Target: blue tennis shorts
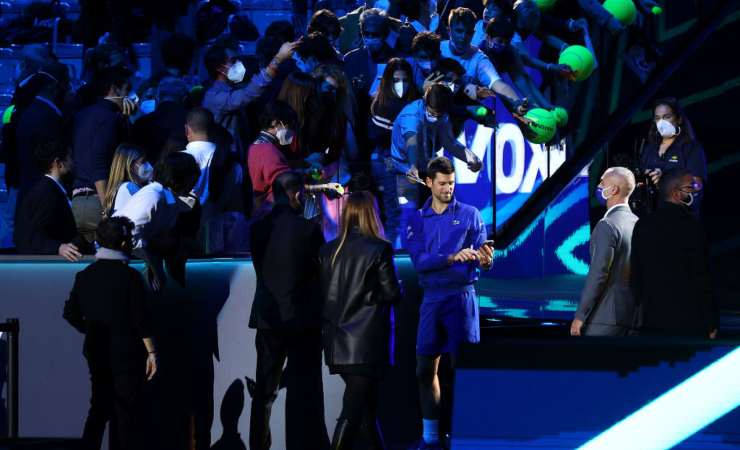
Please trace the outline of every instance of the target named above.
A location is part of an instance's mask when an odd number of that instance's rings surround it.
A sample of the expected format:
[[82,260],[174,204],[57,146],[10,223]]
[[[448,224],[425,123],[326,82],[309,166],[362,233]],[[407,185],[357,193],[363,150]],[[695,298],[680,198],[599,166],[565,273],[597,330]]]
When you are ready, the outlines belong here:
[[480,339],[479,308],[475,292],[472,288],[431,301],[425,298],[420,308],[420,317],[417,336],[416,355],[435,356],[444,353],[456,353],[460,344],[464,342],[471,343],[478,343]]

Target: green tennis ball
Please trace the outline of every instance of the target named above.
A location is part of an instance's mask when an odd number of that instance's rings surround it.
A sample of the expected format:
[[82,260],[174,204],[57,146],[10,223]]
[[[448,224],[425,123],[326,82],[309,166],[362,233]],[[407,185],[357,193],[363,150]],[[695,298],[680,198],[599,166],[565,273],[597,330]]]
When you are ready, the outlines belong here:
[[606,0],[603,4],[604,9],[614,16],[619,22],[626,26],[631,25],[635,20],[637,12],[635,5],[632,0]]
[[4,125],[10,123],[13,113],[15,109],[15,105],[12,104],[6,108],[2,115],[2,124]]
[[560,55],[558,63],[569,66],[574,73],[575,71],[575,81],[581,81],[589,77],[593,70],[594,66],[594,57],[590,50],[583,46],[577,45],[573,45],[566,48]]
[[485,107],[481,106],[475,110],[475,116],[478,117],[485,117],[487,113],[487,109]]
[[659,15],[663,13],[663,9],[662,8],[658,6],[654,6],[651,10],[652,14],[655,15]]
[[541,108],[534,108],[527,112],[524,117],[532,121],[524,127],[524,134],[526,139],[531,142],[537,144],[541,144],[547,142],[552,139],[556,131],[556,120],[554,116],[551,112]]
[[537,5],[539,10],[542,11],[547,11],[551,9],[553,7],[557,0],[534,0]]
[[551,112],[555,118],[558,128],[561,128],[567,125],[569,117],[566,109],[561,107],[555,107]]

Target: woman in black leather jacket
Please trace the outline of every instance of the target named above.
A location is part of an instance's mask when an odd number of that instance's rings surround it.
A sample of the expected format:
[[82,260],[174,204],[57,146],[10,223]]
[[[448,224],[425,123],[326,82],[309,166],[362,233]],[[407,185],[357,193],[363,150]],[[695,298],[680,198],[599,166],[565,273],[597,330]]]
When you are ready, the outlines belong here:
[[332,449],[351,449],[359,427],[366,437],[371,437],[373,449],[383,449],[382,436],[376,422],[377,388],[384,371],[390,363],[391,305],[400,301],[401,292],[394,268],[392,245],[385,240],[374,197],[369,192],[361,191],[350,194],[343,211],[339,237],[322,247],[320,256],[322,287],[325,300],[322,327],[325,358],[332,374],[340,374],[346,384],[342,409],[332,441]]

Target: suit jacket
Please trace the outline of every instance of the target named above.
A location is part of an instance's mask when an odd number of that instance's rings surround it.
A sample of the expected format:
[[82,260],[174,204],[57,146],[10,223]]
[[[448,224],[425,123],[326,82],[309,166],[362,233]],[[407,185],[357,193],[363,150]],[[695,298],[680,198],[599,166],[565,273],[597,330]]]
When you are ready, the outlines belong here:
[[718,315],[712,295],[709,267],[709,250],[702,225],[686,207],[665,202],[653,213],[641,219],[634,228],[633,240],[631,285],[634,297],[639,309],[639,330],[641,334],[707,337],[710,331],[717,327]]
[[614,325],[632,328],[635,315],[635,305],[629,286],[631,270],[630,260],[632,243],[632,233],[638,218],[627,205],[619,205],[608,211],[606,215],[598,222],[591,235],[590,246],[591,265],[581,295],[579,307],[576,313],[576,318],[587,323]]
[[64,306],[63,316],[72,326],[85,335],[83,352],[90,363],[107,364],[116,372],[142,369],[147,353],[141,338],[151,337],[149,320],[146,305],[146,292],[142,275],[122,260],[108,259],[98,259],[76,275],[74,285]]
[[16,141],[19,165],[19,189],[23,191],[28,189],[43,176],[43,172],[37,168],[34,159],[35,148],[41,143],[62,137],[67,142],[68,138],[65,134],[65,121],[59,109],[55,110],[48,100],[37,98],[19,115],[16,131]]
[[324,299],[322,331],[327,366],[361,364],[381,367],[389,364],[390,334],[391,330],[390,305],[401,300],[401,292],[394,268],[392,245],[386,241],[361,235],[357,230],[351,230],[334,260],[334,255],[341,239],[337,239],[324,246],[320,253],[322,288]]
[[252,224],[250,235],[252,258],[257,277],[257,285],[249,323],[250,328],[265,329],[318,329],[320,325],[321,302],[319,276],[318,255],[320,247],[324,244],[323,234],[318,224],[307,220],[287,205],[276,205],[270,213]]
[[16,211],[14,234],[14,243],[18,252],[22,254],[36,254],[57,255],[60,244],[73,242],[78,235],[75,221],[68,198],[55,181],[45,175],[30,189],[22,195]]

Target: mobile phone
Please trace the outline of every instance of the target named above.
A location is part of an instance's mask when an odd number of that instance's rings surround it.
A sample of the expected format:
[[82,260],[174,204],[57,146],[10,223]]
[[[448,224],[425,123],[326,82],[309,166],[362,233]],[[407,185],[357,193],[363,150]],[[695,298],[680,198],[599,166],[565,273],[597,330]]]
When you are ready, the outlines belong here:
[[488,246],[493,249],[494,247],[494,240],[485,240],[482,245],[484,246]]

